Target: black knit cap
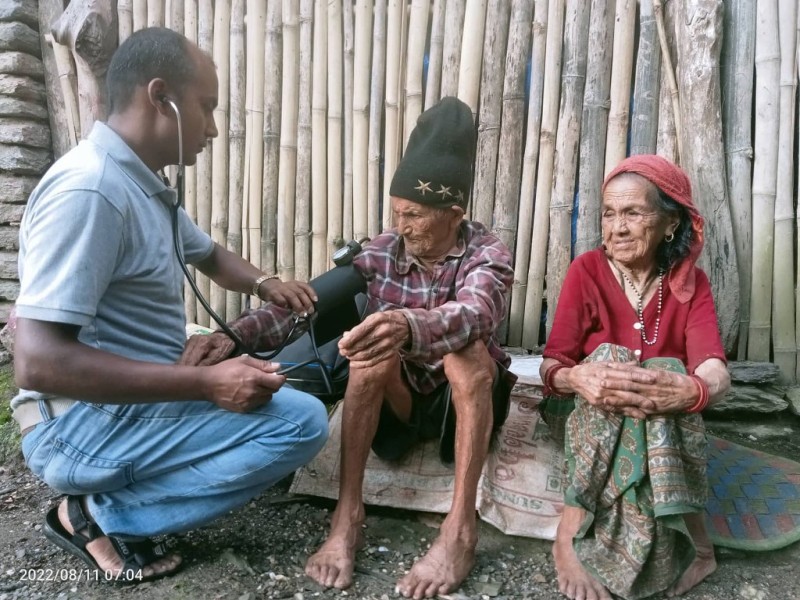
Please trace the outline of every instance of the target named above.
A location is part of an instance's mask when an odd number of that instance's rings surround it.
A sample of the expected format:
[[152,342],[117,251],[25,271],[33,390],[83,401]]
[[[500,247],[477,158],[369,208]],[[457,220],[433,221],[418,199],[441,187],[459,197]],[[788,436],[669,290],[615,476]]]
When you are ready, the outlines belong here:
[[441,208],[458,205],[466,209],[471,184],[473,159],[476,139],[474,122],[470,107],[456,97],[445,97],[437,104],[421,114],[414,129],[410,135],[406,150],[394,174],[390,188],[390,195],[426,205]]

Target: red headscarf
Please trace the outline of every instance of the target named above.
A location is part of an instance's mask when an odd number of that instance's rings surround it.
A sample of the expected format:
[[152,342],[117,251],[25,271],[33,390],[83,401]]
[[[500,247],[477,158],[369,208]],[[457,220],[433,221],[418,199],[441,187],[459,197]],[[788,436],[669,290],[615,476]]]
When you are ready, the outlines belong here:
[[602,187],[603,193],[610,180],[623,173],[634,173],[643,177],[655,185],[673,200],[686,208],[690,216],[694,234],[689,253],[685,258],[671,268],[668,278],[669,285],[672,292],[681,303],[687,303],[692,297],[695,290],[695,281],[694,266],[702,250],[704,241],[704,220],[693,203],[689,178],[681,168],[663,157],[656,155],[634,155],[623,160],[606,177]]

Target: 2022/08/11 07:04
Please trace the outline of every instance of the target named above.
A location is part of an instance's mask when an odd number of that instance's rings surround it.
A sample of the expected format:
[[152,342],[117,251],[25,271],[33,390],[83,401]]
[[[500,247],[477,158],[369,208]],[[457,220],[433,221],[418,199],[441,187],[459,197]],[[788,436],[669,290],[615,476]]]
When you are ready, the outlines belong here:
[[114,570],[87,569],[59,568],[61,569],[39,568],[19,569],[20,577],[20,581],[60,581],[64,582],[97,581],[115,581],[120,580],[124,581],[137,580],[143,579],[142,570],[122,570],[118,572]]

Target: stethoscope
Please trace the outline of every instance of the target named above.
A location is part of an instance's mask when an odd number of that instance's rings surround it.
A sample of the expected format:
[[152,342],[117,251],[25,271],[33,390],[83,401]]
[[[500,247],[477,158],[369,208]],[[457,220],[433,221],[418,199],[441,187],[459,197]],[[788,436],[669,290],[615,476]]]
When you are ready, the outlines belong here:
[[170,106],[176,115],[178,139],[178,160],[175,186],[171,189],[175,192],[175,199],[170,208],[171,216],[174,249],[180,266],[196,297],[209,315],[220,328],[235,344],[234,354],[245,353],[262,360],[269,360],[276,356],[288,344],[298,327],[306,328],[311,339],[314,357],[307,361],[295,364],[278,371],[279,374],[285,374],[314,363],[319,364],[328,393],[332,395],[332,382],[321,358],[317,347],[313,323],[310,316],[294,315],[291,329],[282,342],[276,349],[269,353],[265,354],[248,351],[242,340],[218,314],[212,308],[199,289],[195,279],[188,270],[180,243],[180,237],[178,223],[178,212],[184,203],[185,164],[183,150],[182,119],[180,111],[176,103],[166,96],[161,96],[158,100]]

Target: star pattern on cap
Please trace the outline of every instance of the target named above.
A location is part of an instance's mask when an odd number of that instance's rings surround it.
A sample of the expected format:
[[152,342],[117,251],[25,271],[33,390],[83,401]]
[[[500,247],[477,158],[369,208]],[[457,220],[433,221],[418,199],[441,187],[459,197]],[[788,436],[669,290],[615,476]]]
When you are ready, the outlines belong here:
[[420,192],[424,198],[426,191],[434,193],[431,187],[431,182],[424,182],[418,179],[419,185],[414,187],[414,189]]
[[463,191],[459,190],[455,197],[458,202],[461,203],[464,201],[464,195]]
[[452,197],[453,195],[450,191],[450,186],[447,186],[447,187],[442,184],[440,184],[440,189],[435,192],[437,194],[441,195],[443,199],[448,197]]

